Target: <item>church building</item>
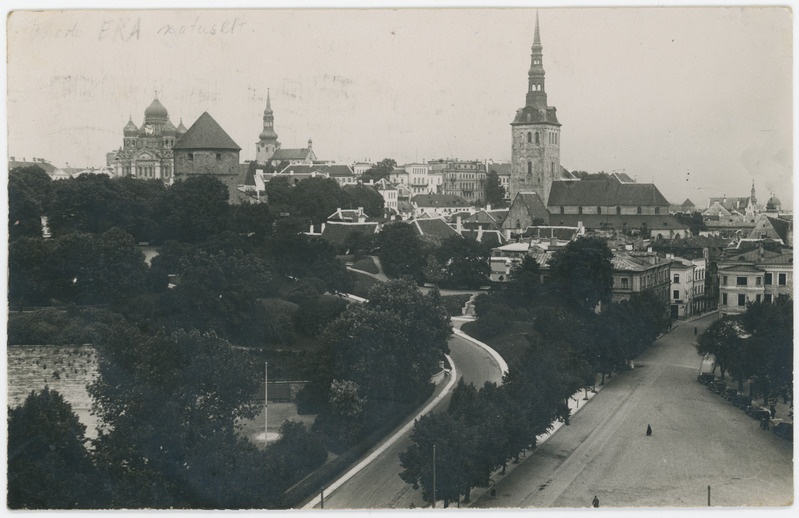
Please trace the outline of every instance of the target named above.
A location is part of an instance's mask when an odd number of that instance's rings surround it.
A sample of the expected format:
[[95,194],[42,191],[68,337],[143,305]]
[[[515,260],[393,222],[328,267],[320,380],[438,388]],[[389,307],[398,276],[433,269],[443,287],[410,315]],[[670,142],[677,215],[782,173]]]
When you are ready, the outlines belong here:
[[528,88],[525,106],[517,110],[516,115],[512,123],[512,160],[509,190],[509,197],[513,200],[519,192],[536,192],[543,203],[547,202],[553,181],[566,178],[571,179],[572,175],[560,166],[560,147],[561,125],[558,120],[556,108],[547,104],[547,95],[545,85],[545,74],[538,18],[536,14],[536,23],[531,56],[531,65],[528,72]]
[[113,168],[115,176],[127,176],[143,179],[160,179],[167,185],[171,185],[174,180],[173,155],[172,149],[174,144],[187,131],[183,124],[182,119],[177,129],[171,122],[166,108],[160,102],[156,93],[155,98],[145,111],[143,124],[138,128],[131,119],[123,129],[123,147],[114,152],[109,153],[108,166]]
[[282,162],[287,162],[291,165],[313,165],[316,158],[312,148],[312,142],[309,138],[307,148],[298,148],[294,149],[286,148],[281,148],[281,143],[277,140],[278,136],[274,129],[274,115],[271,106],[271,98],[268,90],[266,106],[263,116],[263,129],[259,136],[259,140],[256,144],[256,162],[260,165],[265,165],[270,162],[276,166]]

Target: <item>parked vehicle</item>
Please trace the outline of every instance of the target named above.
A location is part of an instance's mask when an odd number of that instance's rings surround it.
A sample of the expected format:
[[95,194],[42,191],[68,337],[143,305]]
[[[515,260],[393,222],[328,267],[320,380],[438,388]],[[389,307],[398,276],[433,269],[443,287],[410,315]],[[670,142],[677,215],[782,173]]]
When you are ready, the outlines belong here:
[[726,383],[720,380],[715,380],[711,385],[711,390],[715,393],[719,394],[723,394],[726,389]]
[[700,373],[697,378],[697,379],[701,384],[708,385],[713,382],[715,376],[711,373]]
[[792,422],[784,421],[777,423],[773,426],[772,430],[775,435],[791,442],[793,437],[793,426]]
[[737,395],[737,391],[735,388],[727,387],[723,393],[723,397],[728,400],[732,401],[735,397]]
[[762,420],[764,416],[770,418],[770,411],[758,405],[749,405],[746,410],[746,413],[752,417],[758,420]]
[[751,398],[747,395],[739,393],[735,397],[732,402],[737,408],[744,410],[751,405]]

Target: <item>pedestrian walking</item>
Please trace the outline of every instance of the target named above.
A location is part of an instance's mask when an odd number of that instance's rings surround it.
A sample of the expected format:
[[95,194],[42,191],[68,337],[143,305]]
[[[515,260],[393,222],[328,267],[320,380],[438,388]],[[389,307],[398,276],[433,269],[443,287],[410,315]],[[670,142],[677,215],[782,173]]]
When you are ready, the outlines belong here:
[[694,331],[695,337],[698,333],[698,327],[695,326]]
[[650,425],[649,424],[647,425],[646,434],[648,436],[652,436],[652,429]]
[[595,495],[592,501],[592,505],[594,508],[598,508],[599,506],[599,500],[597,496]]
[[776,409],[774,404],[771,404],[770,407],[770,414],[771,418],[775,418],[776,414]]

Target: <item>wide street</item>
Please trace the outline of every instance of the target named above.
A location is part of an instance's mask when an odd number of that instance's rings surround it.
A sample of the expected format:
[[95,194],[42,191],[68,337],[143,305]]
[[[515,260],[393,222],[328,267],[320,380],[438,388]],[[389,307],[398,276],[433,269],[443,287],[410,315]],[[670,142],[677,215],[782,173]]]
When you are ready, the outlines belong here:
[[[404,483],[398,474],[401,470],[398,454],[411,444],[408,432],[371,463],[331,494],[325,496],[324,509],[334,508],[345,509],[389,509],[394,508],[407,509],[413,505],[420,508],[424,505],[420,489],[414,490],[411,485]],[[486,381],[501,382],[501,372],[497,364],[488,353],[476,345],[458,336],[452,336],[449,341],[450,354],[458,372],[458,376],[478,387],[483,385]],[[446,409],[450,399],[446,396],[433,411],[442,411]]]
[[[700,363],[694,347],[694,325],[701,331],[718,316],[712,314],[694,322],[676,323],[677,327],[660,339],[635,362],[635,368],[616,376],[562,428],[505,476],[495,475],[497,498],[491,498],[487,493],[473,501],[473,507],[537,507],[590,507],[595,494],[603,507],[707,507],[708,489],[711,485],[711,502],[714,507],[751,506],[784,506],[793,503],[792,444],[760,429],[756,421],[696,381]],[[647,438],[645,431],[648,424],[653,428],[653,436]]]

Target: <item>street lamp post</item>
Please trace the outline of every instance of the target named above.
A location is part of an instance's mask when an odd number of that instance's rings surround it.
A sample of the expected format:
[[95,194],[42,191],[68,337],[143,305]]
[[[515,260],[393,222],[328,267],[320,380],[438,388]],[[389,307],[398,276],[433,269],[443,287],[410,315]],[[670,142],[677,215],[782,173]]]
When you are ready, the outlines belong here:
[[433,498],[432,507],[435,508],[436,506],[436,445],[434,442],[432,451],[433,485],[432,483],[433,489]]

